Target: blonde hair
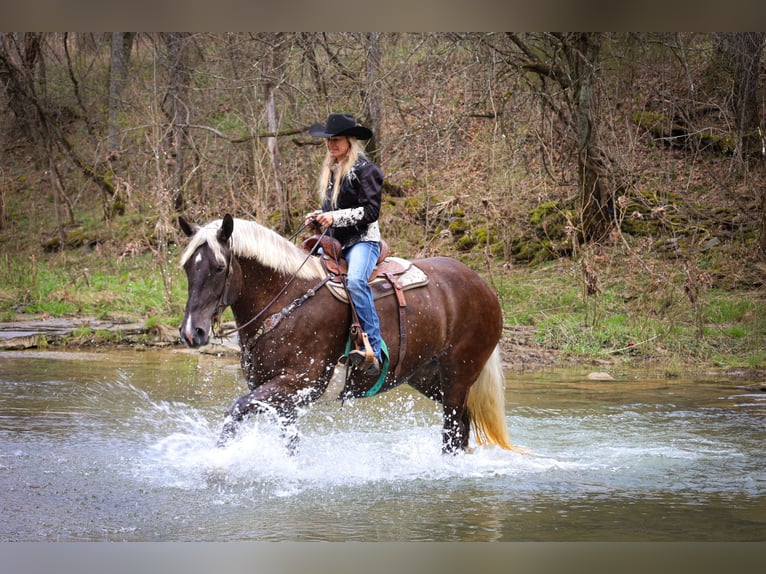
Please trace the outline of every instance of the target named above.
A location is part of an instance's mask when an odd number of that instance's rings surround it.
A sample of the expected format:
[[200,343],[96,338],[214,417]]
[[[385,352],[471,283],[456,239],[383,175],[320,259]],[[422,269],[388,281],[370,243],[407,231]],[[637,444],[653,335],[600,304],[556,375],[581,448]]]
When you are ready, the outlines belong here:
[[347,136],[342,137],[346,137],[349,143],[349,150],[345,158],[336,165],[334,160],[328,151],[322,164],[318,181],[318,195],[321,204],[325,200],[327,188],[329,184],[333,170],[337,169],[338,176],[336,178],[332,193],[331,202],[332,208],[336,208],[340,186],[340,182],[348,175],[352,168],[359,158],[366,158],[362,142],[357,137]]

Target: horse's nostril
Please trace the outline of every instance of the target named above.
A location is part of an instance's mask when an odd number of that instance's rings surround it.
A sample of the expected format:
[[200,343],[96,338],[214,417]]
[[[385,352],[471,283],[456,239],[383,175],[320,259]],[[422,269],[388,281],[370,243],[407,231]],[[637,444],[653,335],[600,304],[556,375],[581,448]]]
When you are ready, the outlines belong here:
[[201,328],[199,328],[199,327],[195,329],[195,339],[200,340],[204,340],[205,335],[205,331]]

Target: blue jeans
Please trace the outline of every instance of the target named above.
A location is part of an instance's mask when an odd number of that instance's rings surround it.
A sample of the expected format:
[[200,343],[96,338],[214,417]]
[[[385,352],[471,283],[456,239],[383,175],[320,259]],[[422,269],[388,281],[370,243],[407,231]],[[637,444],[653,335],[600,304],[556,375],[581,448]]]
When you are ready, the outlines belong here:
[[369,342],[376,357],[380,359],[381,340],[379,319],[374,304],[372,293],[368,283],[369,276],[374,268],[380,253],[379,242],[360,242],[344,250],[342,254],[348,264],[348,277],[347,282],[349,291],[357,313],[362,330],[368,335]]

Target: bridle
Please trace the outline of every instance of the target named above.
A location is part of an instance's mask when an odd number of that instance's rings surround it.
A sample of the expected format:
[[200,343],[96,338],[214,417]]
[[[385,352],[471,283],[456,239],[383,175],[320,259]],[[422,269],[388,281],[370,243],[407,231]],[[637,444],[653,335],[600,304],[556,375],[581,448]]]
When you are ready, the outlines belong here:
[[230,237],[227,241],[227,248],[226,271],[224,283],[220,293],[219,294],[212,321],[212,330],[215,336],[222,338],[229,335],[220,334],[216,335],[215,334],[216,329],[220,332],[221,323],[220,318],[223,312],[228,305],[226,298],[226,293],[228,289],[231,275],[232,260],[231,239]]
[[[259,319],[285,292],[302,268],[315,253],[320,244],[320,240],[316,242],[300,265],[290,276],[278,293],[255,315],[244,323],[226,332],[220,332],[220,316],[229,304],[225,299],[231,275],[232,256],[231,247],[231,237],[227,241],[228,254],[225,279],[223,287],[219,295],[214,317],[212,323],[212,330],[215,337],[222,339],[239,332]],[[271,317],[269,329],[273,327],[293,310],[315,294],[324,284],[334,278],[333,274],[328,274],[315,286],[307,291],[303,296],[298,298]],[[291,241],[308,226],[303,224],[290,238]],[[326,236],[327,228],[322,232],[321,237]]]

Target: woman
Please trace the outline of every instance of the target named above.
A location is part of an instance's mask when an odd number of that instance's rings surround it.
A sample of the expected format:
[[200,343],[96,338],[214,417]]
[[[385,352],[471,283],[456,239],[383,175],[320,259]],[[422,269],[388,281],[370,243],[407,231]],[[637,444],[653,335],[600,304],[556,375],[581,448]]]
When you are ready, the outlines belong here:
[[[380,233],[378,221],[380,211],[383,174],[379,167],[366,158],[361,141],[372,137],[372,131],[358,124],[353,116],[346,114],[329,114],[325,125],[315,124],[308,129],[312,136],[326,139],[327,152],[319,177],[319,196],[322,208],[307,215],[305,224],[317,224],[340,242],[343,256],[348,264],[347,286],[362,329],[367,335],[374,357],[361,367],[367,375],[377,376],[380,372],[381,354],[381,341],[379,321],[372,294],[367,281],[380,255]],[[349,354],[349,363],[357,365],[366,359],[364,351],[354,349]]]

